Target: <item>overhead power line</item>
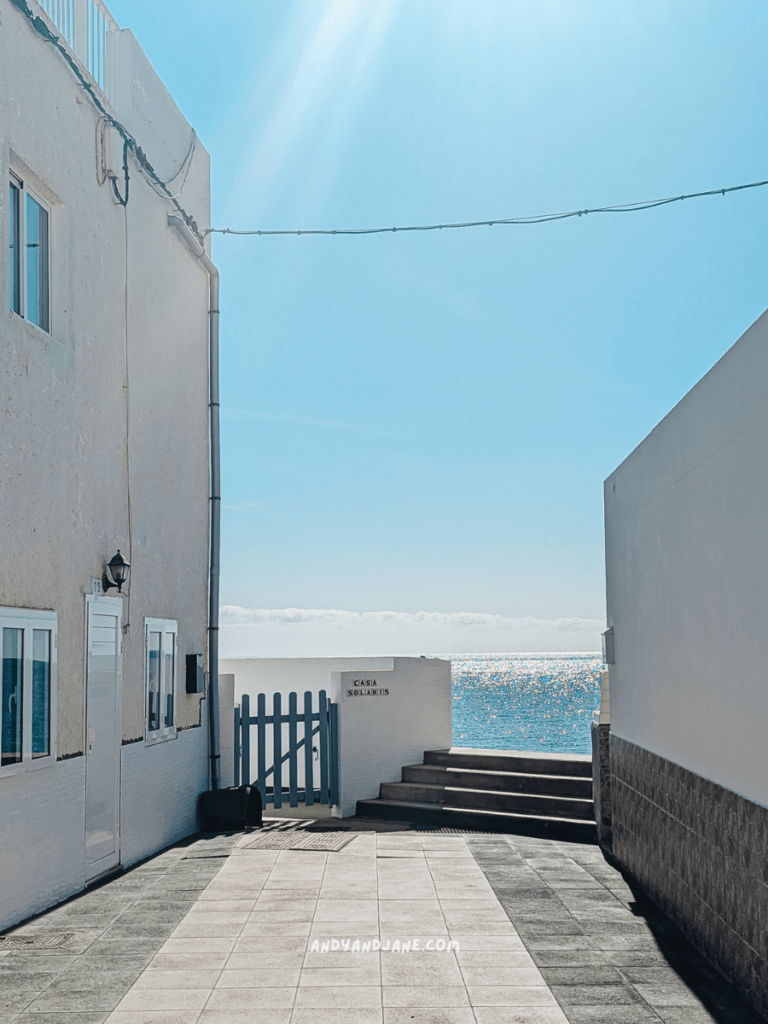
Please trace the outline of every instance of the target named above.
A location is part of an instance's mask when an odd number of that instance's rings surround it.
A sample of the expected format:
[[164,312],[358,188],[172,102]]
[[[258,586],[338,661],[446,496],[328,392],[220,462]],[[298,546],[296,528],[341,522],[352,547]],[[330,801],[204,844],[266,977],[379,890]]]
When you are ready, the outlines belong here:
[[724,196],[729,193],[762,187],[768,184],[768,179],[751,183],[647,201],[523,217],[515,217],[437,224],[390,227],[329,229],[291,229],[275,230],[257,229],[243,230],[227,228],[207,228],[203,234],[217,233],[244,236],[360,235],[367,235],[402,232],[425,232],[502,225],[530,225],[562,220],[594,214],[629,213],[656,208],[685,200],[720,195]]

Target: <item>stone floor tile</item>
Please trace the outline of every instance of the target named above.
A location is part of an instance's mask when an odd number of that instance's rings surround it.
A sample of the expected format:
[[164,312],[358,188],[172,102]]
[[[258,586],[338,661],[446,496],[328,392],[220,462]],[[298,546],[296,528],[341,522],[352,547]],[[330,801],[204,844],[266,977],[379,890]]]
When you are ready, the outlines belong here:
[[627,1004],[640,1003],[641,999],[633,988],[628,985],[554,985],[549,988],[562,1006],[595,1005],[609,1006]]
[[295,1008],[309,1009],[362,1008],[374,1008],[379,1009],[381,1005],[381,988],[377,985],[328,987],[330,986],[307,986],[299,986],[296,992]]
[[[597,1005],[567,1006],[567,1016],[570,1024],[658,1024],[659,1017],[651,1008],[644,1004],[607,1005]],[[688,1021],[684,1024],[695,1024]]]
[[276,935],[267,936],[261,935],[239,936],[234,945],[233,952],[244,952],[257,953],[263,951],[273,951],[304,954],[307,948],[308,940],[306,936]]
[[73,963],[76,958],[70,955],[62,956],[37,957],[5,952],[0,955],[0,985],[7,972],[13,973],[29,971],[33,973],[58,973]]
[[405,956],[382,956],[381,965],[381,974],[382,984],[386,986],[461,986],[465,983],[460,969],[453,955],[436,956],[430,953]]
[[549,985],[584,985],[588,986],[605,985],[622,985],[628,979],[613,966],[597,965],[599,966],[576,966],[540,967],[541,973],[545,982]]
[[476,1019],[471,1007],[467,1006],[453,1007],[388,1007],[384,1009],[383,1024],[475,1024]]
[[286,988],[268,988],[220,989],[213,990],[205,1007],[206,1010],[248,1010],[264,1008],[289,1008],[293,1006],[296,993],[296,989],[292,987]]
[[301,972],[300,968],[284,968],[265,968],[248,969],[226,969],[221,972],[215,984],[216,989],[249,988],[294,988],[298,985]]
[[375,899],[367,900],[352,899],[341,901],[321,898],[318,902],[315,910],[313,919],[315,924],[330,922],[355,922],[361,925],[377,925],[379,920],[378,913],[378,904]]
[[451,986],[447,985],[426,985],[419,984],[410,986],[404,985],[384,985],[381,990],[384,1008],[395,1007],[454,1007],[469,1006],[470,1002],[466,989],[463,984]]
[[223,913],[227,914],[236,913],[248,913],[252,910],[258,896],[251,899],[216,899],[200,900],[194,903],[192,909],[194,913]]
[[71,1011],[73,1012],[29,1013],[24,1013],[20,1015],[6,1018],[0,1014],[0,1024],[10,1024],[11,1020],[15,1024],[104,1024],[110,1014],[102,1011]]
[[374,985],[379,986],[381,982],[381,971],[378,961],[371,958],[370,963],[365,966],[305,968],[301,971],[299,986],[352,986],[365,987]]
[[204,1010],[195,1024],[290,1024],[291,1014],[291,1008],[266,1008],[262,1007],[245,1010]]
[[243,937],[253,937],[280,936],[287,937],[308,936],[312,925],[311,921],[282,921],[272,922],[267,914],[264,921],[251,919],[240,929],[239,934]]
[[303,950],[298,952],[286,952],[281,950],[265,949],[260,951],[244,952],[232,952],[226,960],[225,968],[229,970],[256,970],[279,969],[299,969],[306,964],[305,954]]
[[[227,938],[240,936],[245,925],[237,923],[224,923],[208,924],[203,921],[184,919],[167,937],[172,938],[180,938],[205,939],[217,937]],[[198,919],[203,915],[197,915]]]
[[157,969],[145,971],[134,985],[134,990],[149,989],[165,990],[198,989],[204,989],[211,990],[216,984],[220,974],[220,970],[214,969],[193,970],[187,969],[174,969],[168,970]]
[[0,986],[0,1014],[7,1015],[12,1015],[20,1012],[28,1007],[31,1002],[35,997],[34,993],[21,991],[13,992],[5,990]]
[[519,935],[495,933],[485,935],[475,932],[470,934],[458,932],[451,934],[451,941],[458,943],[458,951],[480,950],[507,951],[526,951],[526,947]]
[[200,1011],[158,1010],[151,1011],[118,1011],[111,1014],[107,1019],[106,1024],[196,1024]]
[[160,952],[146,966],[147,972],[190,971],[218,971],[224,969],[229,953],[164,953]]
[[245,1010],[204,1010],[197,1020],[195,1024],[290,1024],[292,1010],[288,1008],[266,1008],[262,1007]]
[[231,952],[237,940],[234,936],[224,937],[201,936],[196,938],[173,937],[166,940],[157,952],[165,954],[182,954],[191,953],[203,955],[208,953],[215,954]]
[[538,1007],[481,1006],[472,1006],[477,1024],[569,1024],[568,1019],[560,1007],[556,1006]]
[[382,1024],[382,1008],[308,1008],[296,1007],[291,1017],[291,1024]]
[[468,985],[467,989],[472,1006],[557,1006],[557,1001],[547,986],[543,985],[528,986],[480,985]]
[[257,901],[260,905],[270,906],[279,904],[283,902],[296,902],[303,903],[308,901],[313,902],[317,900],[320,890],[318,886],[317,888],[301,888],[285,890],[284,889],[268,890],[262,890],[258,896]]
[[[308,924],[306,934],[310,944],[316,940],[320,942],[333,939],[344,940],[348,939],[352,942],[356,941],[372,940],[379,937],[379,928],[377,924],[367,923],[357,923],[353,921],[332,921],[328,922],[312,922],[311,928]],[[393,938],[404,938],[400,930]]]
[[477,986],[546,986],[546,982],[539,971],[535,966],[529,968],[495,967],[476,967],[462,965],[461,972],[465,984]]
[[700,1007],[702,1002],[695,993],[688,988],[683,982],[671,985],[667,984],[635,984],[634,988],[643,999],[652,1007],[681,1006]]
[[138,989],[134,987],[121,999],[115,1009],[122,1011],[188,1010],[202,1010],[211,993],[210,989]]
[[460,950],[455,954],[460,967],[517,968],[532,968],[537,966],[534,960],[527,951],[509,951],[482,949],[477,950]]

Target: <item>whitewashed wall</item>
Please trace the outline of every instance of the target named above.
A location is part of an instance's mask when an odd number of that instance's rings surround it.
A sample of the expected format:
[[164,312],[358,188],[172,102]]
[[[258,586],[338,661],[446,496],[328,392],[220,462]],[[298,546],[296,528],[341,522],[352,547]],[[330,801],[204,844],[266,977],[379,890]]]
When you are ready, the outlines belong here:
[[198,795],[208,788],[208,733],[204,725],[179,732],[174,740],[145,745],[142,741],[122,747],[122,785],[121,808],[122,862],[126,867],[196,831]]
[[[179,622],[180,687],[177,696],[177,723],[184,728],[200,721],[200,696],[184,692],[183,655],[206,651],[209,476],[208,405],[208,281],[205,272],[166,223],[173,204],[157,195],[141,177],[132,155],[129,205],[117,205],[109,180],[99,173],[102,154],[122,182],[122,146],[108,129],[104,155],[99,142],[100,114],[64,61],[14,4],[3,4],[0,41],[0,227],[7,233],[9,171],[14,171],[50,205],[51,331],[46,333],[10,311],[6,292],[0,306],[0,404],[7,411],[0,434],[0,551],[0,603],[7,606],[54,609],[58,617],[57,753],[66,759],[49,768],[14,776],[0,772],[0,926],[20,919],[81,888],[84,880],[84,597],[118,547],[133,565],[129,592],[123,596],[123,732],[124,746],[123,851],[129,862],[194,829],[195,796],[199,789],[203,728],[184,730],[177,741],[152,748],[144,746],[144,617],[172,618]],[[161,176],[170,177],[182,162],[194,134],[129,31],[115,33],[118,87],[112,113],[127,126]],[[209,224],[209,156],[198,141],[180,201],[202,228]],[[8,245],[0,245],[0,282],[8,282]]]
[[[234,674],[235,702],[241,702],[243,693],[249,693],[252,715],[256,710],[256,695],[261,692],[267,694],[267,710],[271,714],[273,693],[281,692],[283,713],[287,713],[289,692],[297,691],[299,712],[303,708],[302,695],[306,689],[316,695],[322,688],[339,707],[340,745],[340,805],[336,812],[344,816],[354,814],[357,800],[378,796],[379,783],[399,780],[402,765],[422,762],[424,749],[451,747],[452,730],[451,681],[450,662],[433,659],[411,658],[318,658],[314,659],[227,659],[220,663],[221,672]],[[386,689],[387,693],[381,696],[349,696],[347,690],[355,691],[354,680],[377,680],[376,687],[367,686],[362,689]],[[255,774],[256,758],[256,732],[253,728],[251,735],[251,766]],[[268,728],[266,752],[267,764],[271,764],[272,744]],[[299,759],[299,785],[303,785],[303,762]],[[284,769],[284,781],[287,777],[287,765]]]
[[450,662],[437,659],[395,658],[392,670],[387,672],[373,670],[334,672],[332,699],[339,704],[340,790],[340,815],[345,816],[355,814],[357,800],[377,797],[380,783],[400,780],[402,766],[423,762],[424,750],[450,748],[452,739],[451,672]]
[[80,757],[58,762],[46,768],[4,778],[0,787],[0,931],[24,918],[39,912],[81,890],[85,884],[84,831],[85,811],[85,757]]
[[608,624],[615,628],[615,664],[609,669],[612,732],[756,802],[768,805],[768,474],[768,316],[765,312],[605,482],[605,504]]

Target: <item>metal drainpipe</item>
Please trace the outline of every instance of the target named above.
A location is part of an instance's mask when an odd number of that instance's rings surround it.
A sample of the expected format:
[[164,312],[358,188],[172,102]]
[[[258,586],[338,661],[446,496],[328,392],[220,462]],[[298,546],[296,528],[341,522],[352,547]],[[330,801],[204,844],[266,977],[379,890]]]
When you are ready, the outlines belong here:
[[210,421],[210,551],[208,636],[209,640],[209,722],[210,744],[210,778],[212,791],[220,788],[219,711],[218,692],[218,660],[220,549],[220,459],[219,396],[219,272],[197,239],[180,216],[168,215],[168,225],[176,230],[186,245],[209,274],[209,399]]

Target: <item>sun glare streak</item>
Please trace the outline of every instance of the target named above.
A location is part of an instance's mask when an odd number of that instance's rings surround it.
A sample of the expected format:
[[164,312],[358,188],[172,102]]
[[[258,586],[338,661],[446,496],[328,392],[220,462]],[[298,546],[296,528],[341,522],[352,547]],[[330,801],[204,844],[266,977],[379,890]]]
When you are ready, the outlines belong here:
[[[227,204],[236,208],[240,216],[257,216],[274,198],[274,193],[290,176],[290,163],[302,148],[312,147],[312,171],[308,189],[314,198],[317,180],[328,175],[361,104],[366,82],[370,77],[397,11],[400,0],[378,0],[373,6],[366,0],[329,0],[311,29],[302,54],[281,91],[271,102],[272,112],[258,134],[244,150],[244,156],[234,177]],[[296,180],[291,180],[292,195],[296,195]],[[248,199],[245,209],[242,201],[246,195]],[[258,79],[254,91],[261,89]]]

